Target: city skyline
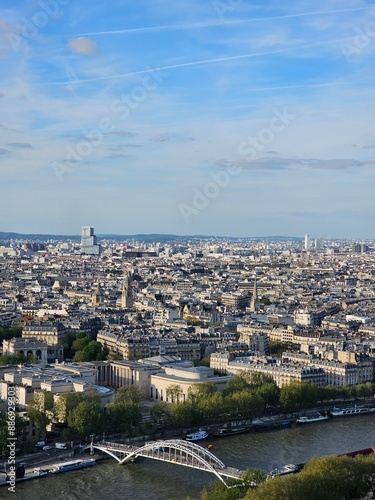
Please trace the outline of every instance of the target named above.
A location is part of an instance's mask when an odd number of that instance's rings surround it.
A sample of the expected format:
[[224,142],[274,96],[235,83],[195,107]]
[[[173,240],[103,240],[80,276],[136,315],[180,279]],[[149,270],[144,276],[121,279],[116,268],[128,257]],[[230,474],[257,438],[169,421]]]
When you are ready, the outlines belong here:
[[2,175],[1,199],[9,209],[1,218],[1,231],[49,234],[77,234],[88,221],[98,234],[163,234],[247,237],[263,235],[281,235],[365,239],[375,238],[373,226],[374,142],[373,129],[375,26],[375,5],[362,0],[352,1],[350,9],[344,1],[315,2],[313,9],[307,2],[288,1],[281,5],[274,1],[256,2],[226,0],[201,3],[197,1],[165,2],[143,0],[127,7],[117,0],[109,6],[71,0],[46,0],[34,3],[21,0],[17,5],[5,0],[0,9],[0,50],[3,66],[0,89],[0,103],[2,107],[0,156]]

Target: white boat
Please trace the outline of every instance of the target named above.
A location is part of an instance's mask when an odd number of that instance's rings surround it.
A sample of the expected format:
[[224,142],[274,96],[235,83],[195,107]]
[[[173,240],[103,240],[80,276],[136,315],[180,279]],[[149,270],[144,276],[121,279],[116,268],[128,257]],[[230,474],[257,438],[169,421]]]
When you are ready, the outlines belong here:
[[312,417],[302,416],[297,419],[296,418],[296,423],[299,424],[305,424],[315,422],[324,421],[329,419],[330,418],[326,415],[322,415],[319,413],[314,417]]
[[[16,477],[15,482],[17,483],[33,479],[35,479],[47,476],[48,473],[47,470],[38,467],[31,471],[25,472],[23,476],[21,477]],[[5,480],[1,480],[0,482],[0,486],[3,486],[8,485],[9,487],[9,482],[10,480],[8,474],[4,472],[5,476]]]
[[201,430],[188,434],[187,434],[185,439],[188,441],[198,441],[204,439],[208,437],[208,433],[206,431],[199,429]]
[[279,476],[293,474],[299,472],[301,469],[301,467],[295,464],[288,464],[278,469],[276,469],[270,473],[272,477]]
[[50,473],[55,474],[64,472],[72,470],[75,470],[95,465],[96,461],[95,459],[84,459],[80,460],[75,460],[64,462],[59,464],[55,464],[49,471]]
[[351,408],[333,408],[332,412],[331,413],[332,417],[347,416],[351,415],[366,414],[375,412],[375,408],[370,408],[362,406],[357,406],[357,405]]

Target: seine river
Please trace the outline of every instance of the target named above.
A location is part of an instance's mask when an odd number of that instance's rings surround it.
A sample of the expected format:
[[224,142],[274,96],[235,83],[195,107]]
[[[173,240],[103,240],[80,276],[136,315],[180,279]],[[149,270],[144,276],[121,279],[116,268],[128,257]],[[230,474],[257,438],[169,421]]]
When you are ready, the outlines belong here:
[[[23,500],[47,500],[51,499],[76,500],[113,500],[117,499],[134,500],[182,500],[189,496],[193,500],[200,500],[200,492],[203,487],[216,479],[214,475],[180,466],[141,458],[136,463],[120,466],[112,459],[104,461],[91,468],[48,477],[16,485],[16,494],[8,493],[4,487],[0,491],[0,498],[6,498],[10,495]],[[317,455],[339,454],[364,448],[375,447],[375,415],[364,415],[343,418],[284,429],[258,433],[251,432],[235,436],[208,439],[199,443],[206,447],[209,443],[213,444],[212,452],[227,465],[240,469],[255,467],[268,471],[289,463],[301,463]]]

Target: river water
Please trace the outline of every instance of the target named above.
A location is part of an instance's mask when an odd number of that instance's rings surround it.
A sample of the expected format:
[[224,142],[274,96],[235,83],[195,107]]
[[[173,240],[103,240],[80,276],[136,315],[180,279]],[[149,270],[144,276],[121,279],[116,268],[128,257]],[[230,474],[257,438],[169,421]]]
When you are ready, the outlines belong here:
[[[135,463],[121,466],[112,459],[103,461],[91,468],[69,472],[56,476],[52,476],[16,485],[16,494],[8,493],[4,487],[0,492],[0,498],[6,498],[10,495],[23,500],[115,500],[119,499],[130,500],[183,500],[188,496],[193,500],[199,500],[202,487],[217,479],[213,474],[180,466],[148,459],[140,458]],[[204,446],[213,444],[212,452],[227,465],[240,469],[255,467],[268,471],[289,463],[301,463],[317,455],[338,454],[375,446],[375,415],[370,414],[336,419],[278,430],[257,433],[251,432],[234,436],[207,439],[198,443]]]

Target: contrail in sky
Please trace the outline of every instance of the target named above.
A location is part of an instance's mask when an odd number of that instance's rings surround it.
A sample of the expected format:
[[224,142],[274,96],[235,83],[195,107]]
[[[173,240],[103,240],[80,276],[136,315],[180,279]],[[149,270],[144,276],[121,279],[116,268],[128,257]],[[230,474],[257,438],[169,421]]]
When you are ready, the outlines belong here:
[[288,47],[271,51],[245,54],[208,59],[175,64],[152,68],[148,68],[136,71],[99,77],[75,80],[72,82],[71,80],[54,82],[48,82],[37,84],[41,86],[50,85],[62,85],[84,83],[117,79],[150,73],[154,73],[158,71],[163,71],[188,67],[232,61],[285,53],[292,50],[297,50],[309,48],[319,45],[323,45],[342,42],[351,40],[352,38],[347,38],[317,42],[310,44]]
[[304,13],[291,14],[276,16],[242,19],[230,21],[207,22],[186,24],[172,25],[167,25],[143,27],[118,30],[102,31],[63,35],[68,37],[89,36],[99,35],[122,34],[142,32],[171,31],[189,29],[196,29],[210,27],[240,24],[262,21],[278,20],[311,16],[359,11],[366,10],[374,6],[370,5],[365,7],[321,11],[316,11]]

